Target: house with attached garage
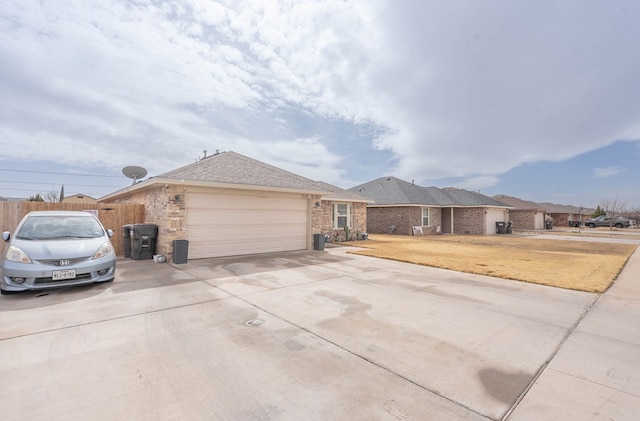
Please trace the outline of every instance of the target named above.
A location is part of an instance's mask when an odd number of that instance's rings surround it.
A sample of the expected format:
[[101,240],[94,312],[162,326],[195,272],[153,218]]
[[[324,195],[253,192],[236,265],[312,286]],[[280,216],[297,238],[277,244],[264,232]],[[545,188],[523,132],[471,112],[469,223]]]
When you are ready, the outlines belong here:
[[538,230],[545,229],[545,222],[549,217],[546,212],[546,211],[540,204],[510,196],[504,195],[494,195],[492,198],[513,207],[510,211],[510,217],[514,227],[518,229]]
[[136,203],[145,205],[145,223],[158,225],[156,253],[172,258],[174,240],[187,240],[189,259],[313,249],[314,234],[331,235],[344,232],[343,225],[348,224],[353,231],[366,229],[366,206],[369,200],[359,195],[322,182],[312,180],[234,152],[222,152],[204,158],[194,163],[136,183],[99,199],[99,203]]
[[[570,205],[555,204],[547,202],[540,203],[524,200],[516,197],[505,195],[493,195],[494,199],[514,207],[509,211],[515,228],[522,229],[544,229],[551,227],[579,226],[595,212],[594,208],[578,207]],[[549,227],[548,221],[552,223]]]
[[352,192],[363,196],[373,201],[367,205],[367,233],[386,233],[407,235],[424,234],[472,234],[476,235],[493,234],[497,233],[497,223],[508,223],[510,206],[479,193],[456,188],[423,187],[394,177],[382,177],[349,189]]

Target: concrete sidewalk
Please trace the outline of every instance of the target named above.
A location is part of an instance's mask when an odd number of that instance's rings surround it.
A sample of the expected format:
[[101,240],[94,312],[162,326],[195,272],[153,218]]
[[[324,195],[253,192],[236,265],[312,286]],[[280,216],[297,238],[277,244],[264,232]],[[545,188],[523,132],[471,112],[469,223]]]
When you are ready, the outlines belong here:
[[600,297],[564,343],[508,419],[516,421],[561,419],[566,420],[640,420],[640,248],[632,256],[612,287]]
[[530,420],[638,419],[640,408],[640,288],[640,254],[636,251],[612,288],[603,296],[348,254],[347,246],[320,252],[303,252],[192,261],[183,265],[121,260],[115,283],[0,297],[0,420],[130,419],[321,420]]

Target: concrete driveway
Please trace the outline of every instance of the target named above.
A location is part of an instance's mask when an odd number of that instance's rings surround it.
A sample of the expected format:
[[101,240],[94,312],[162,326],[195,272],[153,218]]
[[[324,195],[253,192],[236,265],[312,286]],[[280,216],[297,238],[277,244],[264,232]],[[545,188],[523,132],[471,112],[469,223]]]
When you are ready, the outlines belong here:
[[614,287],[602,296],[347,254],[347,246],[319,252],[301,252],[237,258],[196,260],[180,266],[143,261],[120,260],[116,280],[111,284],[0,297],[0,420],[125,419],[252,420],[446,420],[639,419],[640,410],[640,256],[637,251]]

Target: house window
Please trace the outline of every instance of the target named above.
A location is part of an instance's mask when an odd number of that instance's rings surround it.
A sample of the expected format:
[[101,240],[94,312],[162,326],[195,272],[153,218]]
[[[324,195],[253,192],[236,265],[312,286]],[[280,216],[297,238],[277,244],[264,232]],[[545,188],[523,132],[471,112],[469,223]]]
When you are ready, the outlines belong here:
[[422,208],[422,226],[429,226],[430,224],[430,208]]
[[333,206],[333,222],[334,228],[343,228],[346,226],[350,226],[351,216],[351,209],[349,205],[345,203],[334,203]]

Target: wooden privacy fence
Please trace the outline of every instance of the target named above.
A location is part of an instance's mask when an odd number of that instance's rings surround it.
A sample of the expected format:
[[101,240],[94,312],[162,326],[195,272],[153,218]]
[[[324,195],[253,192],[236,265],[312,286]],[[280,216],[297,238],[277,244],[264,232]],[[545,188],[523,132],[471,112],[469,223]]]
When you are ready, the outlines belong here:
[[[144,223],[145,213],[145,208],[143,204],[114,204],[92,203],[61,203],[41,202],[19,201],[4,201],[0,203],[0,222],[2,226],[2,232],[7,231],[13,232],[24,215],[31,211],[56,210],[81,211],[85,210],[90,211],[97,211],[98,218],[106,229],[111,229],[114,233],[111,240],[117,255],[124,255],[123,225],[128,224]],[[5,241],[0,241],[1,245],[1,251],[4,252],[7,245]]]

